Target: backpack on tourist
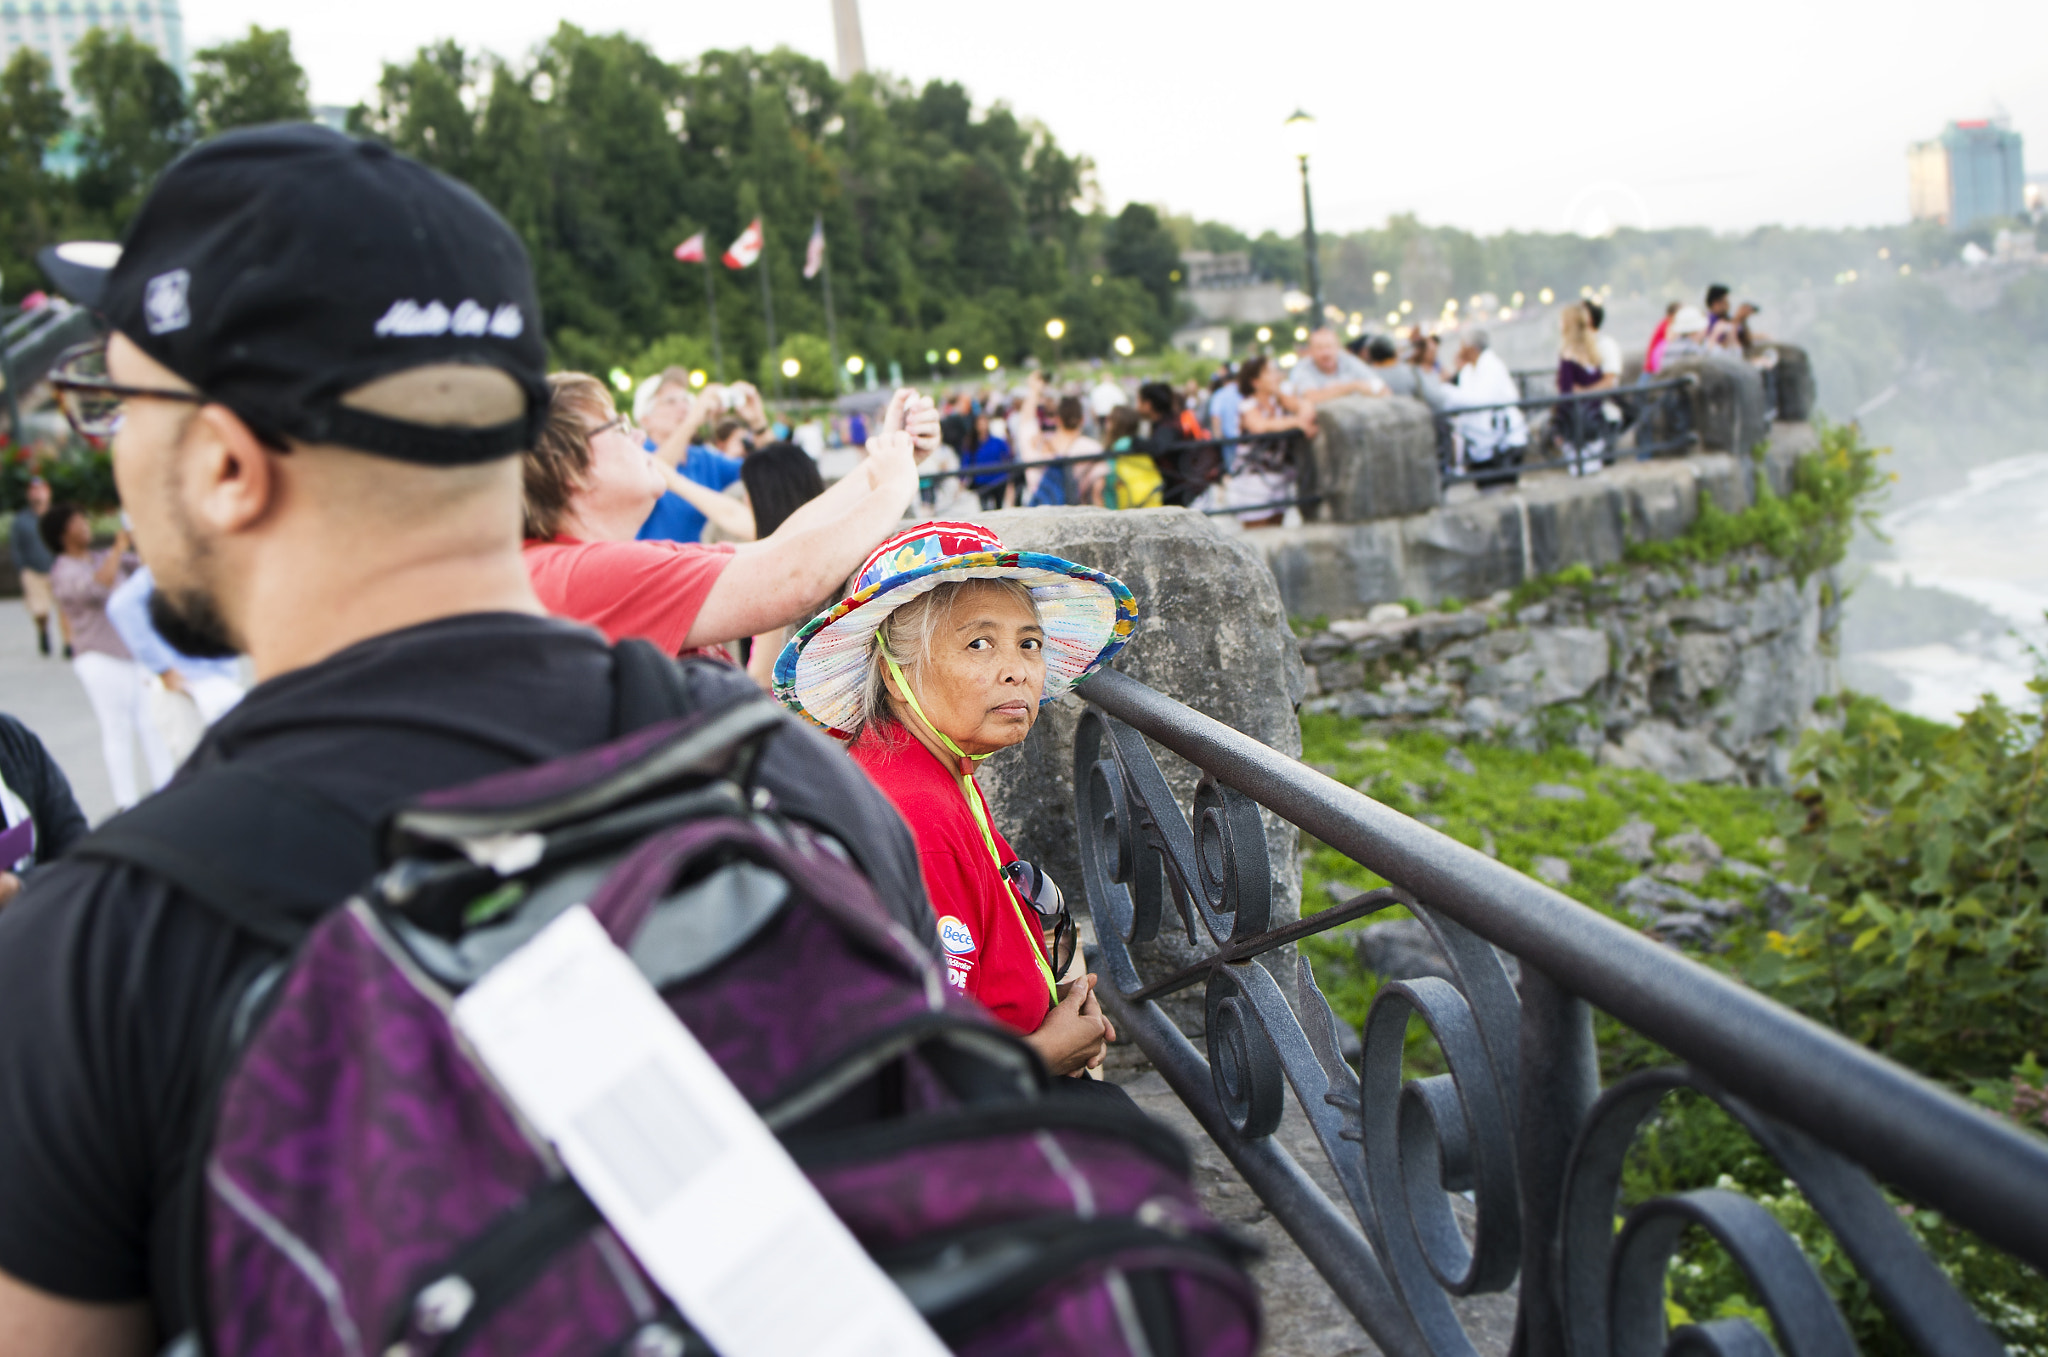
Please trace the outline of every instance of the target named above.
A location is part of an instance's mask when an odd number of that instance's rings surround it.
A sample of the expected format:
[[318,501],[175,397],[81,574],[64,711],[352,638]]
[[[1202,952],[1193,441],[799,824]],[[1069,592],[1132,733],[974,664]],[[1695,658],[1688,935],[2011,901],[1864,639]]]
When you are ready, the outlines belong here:
[[[323,852],[320,810],[220,769],[112,824],[86,852],[147,867],[279,950],[225,1002],[182,1224],[190,1240],[191,1351],[219,1354],[622,1354],[657,1357],[712,1352],[496,1086],[449,1020],[451,1002],[553,921],[584,906],[776,1135],[835,1214],[955,1352],[1239,1356],[1257,1348],[1259,1309],[1238,1245],[1198,1204],[1183,1146],[1142,1114],[1048,1094],[1048,1076],[1028,1045],[948,987],[932,951],[887,914],[859,865],[857,826],[830,833],[781,810],[844,756],[762,695],[714,685],[715,701],[696,702],[685,670],[641,642],[615,648],[619,739],[583,753],[423,797],[388,822],[385,863],[351,901],[322,911],[274,904],[297,854]],[[773,1279],[777,1303],[813,1301],[801,1267]],[[264,816],[265,838],[229,837],[221,825]]]

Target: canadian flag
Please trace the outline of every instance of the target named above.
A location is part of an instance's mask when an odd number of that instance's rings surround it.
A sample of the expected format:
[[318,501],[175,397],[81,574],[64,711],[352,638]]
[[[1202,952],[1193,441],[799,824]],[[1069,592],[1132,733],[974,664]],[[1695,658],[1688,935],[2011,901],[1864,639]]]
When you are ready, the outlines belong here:
[[730,269],[744,269],[757,261],[763,249],[764,238],[761,218],[757,217],[739,236],[723,256],[723,263]]
[[679,262],[704,262],[706,258],[706,240],[705,233],[701,231],[675,247],[674,256]]
[[802,277],[807,280],[816,276],[824,265],[826,245],[821,216],[814,219],[814,230],[808,244],[806,258]]

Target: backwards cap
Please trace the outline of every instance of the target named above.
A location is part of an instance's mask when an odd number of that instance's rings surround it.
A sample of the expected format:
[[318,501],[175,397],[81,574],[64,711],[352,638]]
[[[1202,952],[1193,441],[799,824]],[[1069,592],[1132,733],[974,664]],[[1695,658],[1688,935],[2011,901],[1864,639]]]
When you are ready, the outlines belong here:
[[[312,124],[282,124],[231,132],[204,143],[167,169],[129,228],[116,262],[93,278],[73,260],[62,283],[144,351],[267,436],[336,444],[411,462],[454,466],[491,460],[528,448],[547,407],[546,355],[535,279],[525,249],[506,222],[472,190],[387,148]],[[343,406],[338,398],[370,381],[412,368],[443,364],[472,364],[504,371],[527,395],[525,416],[488,429],[426,425]]]

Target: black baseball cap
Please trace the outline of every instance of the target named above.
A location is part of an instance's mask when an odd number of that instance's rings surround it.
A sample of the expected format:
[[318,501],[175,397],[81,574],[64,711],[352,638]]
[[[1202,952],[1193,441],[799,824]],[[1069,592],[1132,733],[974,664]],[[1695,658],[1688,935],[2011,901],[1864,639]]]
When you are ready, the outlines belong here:
[[[97,290],[74,258],[61,281],[71,296],[99,310],[109,325],[273,442],[331,443],[411,462],[456,465],[492,460],[530,448],[547,406],[546,355],[536,284],[525,248],[507,223],[471,189],[386,147],[303,122],[233,131],[202,144],[169,167],[142,206]],[[527,413],[505,424],[482,428],[420,424],[345,406],[340,397],[382,376],[437,364],[481,365],[503,371],[527,394]]]

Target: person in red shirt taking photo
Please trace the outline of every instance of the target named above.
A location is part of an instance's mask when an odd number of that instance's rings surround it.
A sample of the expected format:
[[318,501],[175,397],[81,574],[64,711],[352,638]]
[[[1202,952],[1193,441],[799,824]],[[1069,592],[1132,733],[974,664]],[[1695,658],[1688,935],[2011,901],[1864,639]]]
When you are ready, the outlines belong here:
[[908,390],[898,391],[861,467],[794,512],[766,539],[733,545],[634,539],[667,484],[665,469],[643,452],[643,438],[617,413],[605,384],[583,373],[557,373],[550,377],[551,401],[543,429],[523,459],[524,557],[533,588],[548,612],[595,627],[614,643],[628,637],[645,638],[672,655],[716,646],[794,623],[833,595],[867,552],[899,523],[916,490],[914,439],[937,440],[937,416],[928,399]]
[[[1123,648],[1138,612],[1130,590],[1112,576],[1051,555],[1005,551],[992,530],[967,522],[922,523],[882,543],[860,568],[851,596],[802,627],[777,660],[774,691],[785,703],[841,740],[912,826],[951,982],[1027,1038],[1054,1075],[1079,1075],[1100,1064],[1112,1030],[1093,993],[1095,975],[1068,975],[1074,936],[1057,889],[1022,861],[994,826],[973,775],[976,762],[1027,737],[1042,704],[1060,696]],[[1091,1092],[1111,1086],[1055,1080],[1055,1088]]]

